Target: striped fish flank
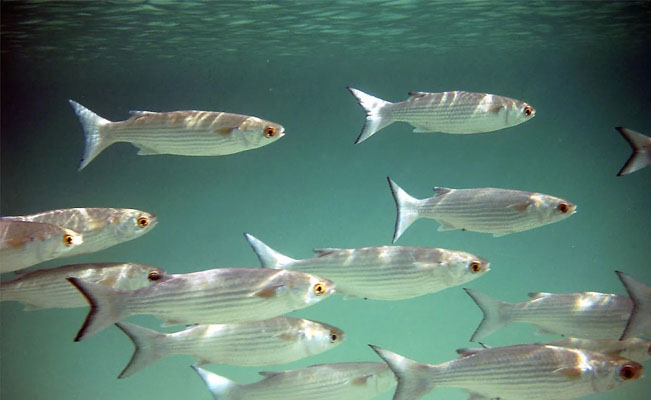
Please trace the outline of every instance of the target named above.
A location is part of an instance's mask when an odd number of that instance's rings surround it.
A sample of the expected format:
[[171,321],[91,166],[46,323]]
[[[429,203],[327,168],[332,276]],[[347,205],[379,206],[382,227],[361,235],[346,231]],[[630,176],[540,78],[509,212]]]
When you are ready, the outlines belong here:
[[20,270],[42,262],[65,256],[83,243],[84,239],[82,234],[70,229],[55,225],[45,223],[21,221],[16,221],[3,216],[0,220],[0,273]]
[[573,348],[597,352],[613,356],[617,356],[629,359],[641,363],[647,360],[651,357],[651,340],[640,338],[632,338],[620,340],[618,339],[583,339],[570,337],[542,344],[546,345]]
[[384,363],[374,362],[349,362],[347,363],[321,364],[299,369],[277,372],[259,372],[265,378],[257,382],[246,384],[241,384],[196,366],[192,366],[207,386],[214,399],[223,400],[302,400],[309,399],[332,400],[368,400],[395,387],[396,381],[392,372]]
[[576,212],[576,205],[566,200],[545,194],[516,190],[493,188],[455,189],[434,187],[435,196],[424,199],[417,199],[408,194],[390,178],[387,179],[396,204],[397,216],[393,239],[394,243],[412,223],[421,218],[433,219],[441,223],[437,231],[458,230],[491,233],[496,237],[531,229],[563,220]]
[[38,270],[22,274],[12,281],[0,283],[0,301],[18,301],[24,304],[27,310],[57,308],[64,308],[84,307],[89,304],[84,297],[65,278],[72,277],[83,279],[89,282],[112,287],[121,290],[135,290],[149,285],[163,278],[164,274],[162,269],[148,265],[133,263],[96,263],[94,264],[84,264],[68,265],[51,269]]
[[168,355],[179,354],[193,356],[199,360],[199,365],[218,363],[241,366],[263,366],[288,363],[332,349],[344,341],[344,332],[336,327],[323,323],[304,319],[281,316],[266,320],[228,324],[196,325],[182,331],[168,334],[155,331],[124,322],[115,324],[134,342],[135,351],[129,363],[118,378],[125,378],[130,376],[154,362]]
[[81,233],[84,239],[83,243],[67,252],[65,256],[71,256],[96,252],[113,246],[123,242],[135,239],[151,231],[157,225],[157,219],[155,215],[140,210],[120,208],[70,208],[45,211],[40,213],[28,215],[5,217],[10,220],[46,223],[60,226]]
[[243,268],[221,268],[186,274],[169,274],[154,285],[131,291],[119,290],[85,281],[75,277],[67,279],[79,289],[89,302],[91,309],[74,341],[78,341],[132,315],[141,314],[153,315],[164,321],[167,325],[227,323],[262,320],[270,318],[317,303],[334,293],[334,284],[327,280],[303,272],[241,267]]
[[527,121],[535,116],[535,109],[524,102],[506,97],[483,93],[477,93],[462,91],[453,91],[437,93],[421,92],[410,92],[409,97],[406,101],[394,103],[388,102],[365,93],[357,89],[347,87],[367,114],[365,125],[355,143],[360,143],[368,138],[378,131],[394,122],[406,122],[415,127],[414,132],[437,132],[453,134],[474,134],[494,131],[517,125]]
[[69,100],[82,125],[86,141],[84,154],[79,169],[83,169],[102,151],[113,143],[122,142],[131,143],[140,149],[138,155],[170,154],[192,156],[215,156],[231,154],[264,146],[271,143],[284,136],[284,129],[281,125],[252,116],[221,112],[201,111],[197,110],[164,112],[132,111],[129,120],[114,122],[105,119],[73,100]]
[[544,345],[517,345],[505,347],[470,349],[459,350],[461,357],[444,363],[435,365],[416,362],[382,348],[371,346],[395,373],[399,380],[393,400],[414,400],[422,397],[437,387],[455,387],[471,393],[477,398],[497,398],[513,400],[532,400],[571,399],[594,393],[614,390],[627,383],[636,381],[642,377],[643,366],[634,361],[619,357],[614,357],[595,352]]
[[623,332],[633,307],[633,303],[628,296],[590,292],[564,293],[559,294],[545,293],[530,293],[531,300],[518,303],[511,303],[498,300],[477,291],[465,289],[470,296],[483,312],[484,317],[470,341],[479,340],[508,325],[515,322],[533,324],[545,332],[559,334],[572,337],[590,339],[619,339]]
[[292,259],[277,252],[252,235],[244,234],[260,261],[263,267],[305,272],[323,277],[336,283],[337,294],[342,294],[349,298],[360,298],[380,300],[401,300],[436,292],[471,281],[483,275],[490,270],[490,264],[487,260],[466,252],[434,248],[390,246],[369,247],[353,249],[317,249],[315,257],[299,260]]

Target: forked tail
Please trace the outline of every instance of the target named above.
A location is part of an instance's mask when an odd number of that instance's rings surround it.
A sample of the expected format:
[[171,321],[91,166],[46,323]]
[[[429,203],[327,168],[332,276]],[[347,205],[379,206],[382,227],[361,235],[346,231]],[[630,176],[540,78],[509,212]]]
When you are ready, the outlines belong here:
[[362,130],[355,142],[356,145],[367,139],[381,129],[394,122],[394,120],[389,114],[386,109],[386,106],[393,104],[365,93],[357,89],[347,87],[347,88],[366,112],[366,120]]
[[627,141],[633,150],[633,153],[620,170],[617,175],[618,176],[629,174],[643,168],[651,163],[651,138],[640,133],[623,127],[617,127],[616,129]]
[[205,383],[212,395],[214,400],[234,400],[238,398],[236,392],[240,385],[229,379],[206,370],[196,366],[191,366]]
[[387,177],[396,206],[397,214],[393,239],[394,244],[397,240],[412,223],[419,218],[419,209],[420,201],[406,193],[403,189],[394,182],[391,178]]
[[259,259],[263,268],[281,269],[286,265],[295,262],[296,260],[286,256],[274,250],[252,235],[245,233],[245,236],[247,240]]
[[113,141],[101,132],[101,127],[112,122],[101,117],[75,101],[69,100],[70,103],[80,120],[85,136],[85,145],[84,154],[79,169],[80,171],[87,166],[100,152],[113,143]]
[[464,289],[466,292],[475,302],[484,314],[483,318],[470,340],[471,341],[476,341],[485,337],[513,322],[513,315],[512,311],[514,304],[498,300],[491,297],[480,292],[465,288]]
[[418,362],[411,360],[382,348],[372,345],[369,346],[386,362],[397,378],[398,382],[393,400],[415,400],[420,398],[433,390],[435,386],[432,379],[436,374],[436,366]]
[[134,343],[135,349],[131,359],[127,366],[123,370],[118,377],[120,379],[128,377],[167,355],[168,354],[167,347],[164,346],[166,334],[125,322],[119,322],[114,324],[123,331]]

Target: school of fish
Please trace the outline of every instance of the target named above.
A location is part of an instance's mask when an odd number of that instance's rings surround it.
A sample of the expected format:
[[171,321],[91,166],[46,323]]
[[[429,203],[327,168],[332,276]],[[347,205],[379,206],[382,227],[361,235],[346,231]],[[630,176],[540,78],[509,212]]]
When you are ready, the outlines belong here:
[[[322,322],[286,316],[289,312],[314,305],[333,295],[392,302],[455,289],[490,272],[491,261],[462,250],[387,245],[359,248],[318,248],[312,258],[294,259],[275,250],[251,234],[244,235],[263,268],[228,267],[172,275],[156,266],[124,262],[62,265],[56,268],[20,271],[49,260],[96,252],[142,236],[158,225],[156,215],[144,211],[119,208],[71,208],[0,218],[0,273],[17,272],[18,278],[0,283],[0,301],[22,302],[26,310],[91,306],[74,340],[78,342],[115,324],[135,345],[132,358],[117,377],[126,379],[170,354],[192,355],[197,361],[193,368],[216,400],[371,399],[394,388],[394,400],[416,400],[439,387],[453,387],[469,393],[469,399],[570,399],[615,389],[643,378],[643,363],[651,356],[651,292],[651,287],[624,272],[616,271],[627,295],[593,292],[563,293],[529,293],[530,300],[513,304],[468,288],[463,288],[484,314],[470,341],[478,341],[514,323],[526,323],[565,338],[546,343],[519,343],[508,346],[457,349],[460,357],[437,365],[416,361],[371,344],[382,361],[333,363],[277,372],[261,371],[262,380],[244,385],[199,367],[210,363],[260,367],[291,362],[333,349],[346,339],[343,329]],[[194,156],[219,156],[259,148],[284,137],[284,126],[252,116],[211,111],[133,112],[128,120],[111,123],[77,102],[69,100],[86,136],[80,171],[112,143],[128,141],[140,149],[138,155],[170,154]],[[397,212],[392,244],[419,218],[435,219],[440,225],[438,231],[461,230],[504,236],[565,220],[577,211],[577,205],[562,198],[536,192],[501,188],[434,188],[434,196],[423,199],[413,197],[387,177]],[[536,110],[526,102],[493,94],[452,91],[438,93],[410,92],[407,101],[391,103],[351,87],[347,88],[366,112],[364,127],[354,143],[360,143],[394,122],[408,122],[416,132],[475,134],[513,127],[534,118]],[[651,138],[628,128],[616,128],[633,148],[633,153],[617,175],[629,174],[651,164]],[[185,329],[167,334],[124,321],[131,315],[154,315],[166,325],[186,325]]]

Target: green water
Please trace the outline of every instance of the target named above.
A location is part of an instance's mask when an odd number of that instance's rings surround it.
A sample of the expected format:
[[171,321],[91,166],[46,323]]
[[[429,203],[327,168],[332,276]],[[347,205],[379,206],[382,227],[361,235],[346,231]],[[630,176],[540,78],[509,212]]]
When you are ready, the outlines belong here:
[[[160,224],[145,237],[90,255],[51,261],[40,266],[53,267],[69,263],[131,261],[157,265],[174,274],[219,267],[260,265],[242,234],[248,231],[280,252],[295,258],[310,257],[312,248],[390,245],[396,211],[385,177],[390,176],[416,198],[432,196],[432,186],[463,188],[491,186],[536,191],[562,197],[578,204],[578,214],[558,223],[504,237],[468,232],[436,232],[437,222],[421,219],[406,231],[397,244],[465,250],[491,260],[491,272],[465,286],[508,301],[525,301],[528,291],[626,293],[613,271],[622,270],[644,282],[651,282],[649,263],[651,236],[651,167],[623,177],[614,176],[630,154],[630,147],[613,128],[620,125],[651,135],[651,24],[651,4],[628,2],[392,2],[388,1],[234,2],[179,2],[151,0],[91,2],[2,2],[1,215],[18,215],[68,207],[130,207],[156,213]],[[190,367],[191,357],[170,356],[126,380],[115,379],[132,355],[132,342],[114,327],[77,344],[72,341],[88,310],[82,309],[24,312],[18,303],[0,303],[0,397],[4,399],[211,399],[209,392]],[[330,299],[292,315],[324,321],[346,330],[346,342],[330,352],[271,369],[289,369],[319,363],[380,359],[365,345],[373,343],[417,360],[438,363],[454,358],[456,348],[472,346],[468,340],[481,320],[481,312],[460,287],[414,299],[394,302]],[[108,148],[82,172],[76,171],[84,147],[81,127],[66,99],[74,99],[109,120],[127,119],[129,110],[163,111],[189,109],[224,111],[254,115],[285,125],[286,137],[266,147],[224,157],[137,156],[135,147],[121,142]],[[407,124],[395,123],[361,144],[352,145],[364,122],[364,112],[346,89],[347,84],[390,101],[404,100],[408,91],[470,90],[518,98],[536,107],[536,118],[520,126],[482,135],[415,134]],[[490,346],[554,340],[527,325],[511,325],[484,340]],[[618,390],[585,399],[643,399],[651,387],[647,378]],[[258,369],[218,365],[207,368],[241,382],[256,382]],[[436,389],[427,399],[466,399],[466,395],[457,389]],[[163,331],[154,317],[137,316],[129,320]]]

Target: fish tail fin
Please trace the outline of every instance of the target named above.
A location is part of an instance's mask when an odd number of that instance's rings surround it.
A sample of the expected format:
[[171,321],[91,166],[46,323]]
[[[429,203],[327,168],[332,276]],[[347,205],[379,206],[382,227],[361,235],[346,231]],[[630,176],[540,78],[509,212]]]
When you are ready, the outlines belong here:
[[616,127],[615,129],[621,134],[633,149],[633,153],[620,170],[617,175],[618,176],[632,173],[644,167],[649,164],[649,151],[648,149],[651,143],[651,138],[648,137],[638,132],[622,127]]
[[464,289],[466,292],[474,301],[483,313],[483,318],[470,340],[475,341],[483,338],[504,327],[513,322],[513,315],[512,311],[514,304],[498,300],[480,292],[465,288]]
[[620,271],[616,271],[620,279],[627,291],[633,302],[633,309],[620,339],[621,340],[635,337],[646,334],[651,328],[651,322],[647,317],[651,312],[651,291],[650,287],[634,279],[630,276]]
[[358,144],[367,139],[381,129],[394,122],[394,120],[386,111],[385,106],[393,104],[365,93],[357,89],[347,87],[347,88],[366,112],[366,120],[363,129],[354,144]]
[[114,142],[114,141],[101,133],[101,127],[112,122],[105,119],[73,100],[68,100],[80,120],[85,136],[85,145],[84,154],[79,167],[79,171],[83,169],[102,151]]
[[398,381],[393,400],[418,399],[434,389],[434,385],[432,377],[435,373],[436,367],[431,365],[414,361],[382,348],[373,345],[369,345],[387,364],[396,376]]
[[274,250],[257,238],[252,235],[245,233],[244,235],[259,259],[263,268],[281,269],[286,265],[296,261],[296,260],[286,256]]
[[393,239],[394,244],[397,240],[412,223],[419,218],[419,200],[409,195],[389,177],[387,177],[396,206],[397,214]]
[[129,377],[144,368],[167,355],[168,351],[163,341],[167,334],[145,328],[140,326],[125,322],[119,322],[114,324],[125,333],[134,343],[135,349],[131,359],[127,365],[122,371],[118,377],[120,379]]
[[229,379],[193,365],[190,367],[193,368],[204,382],[208,388],[212,395],[214,400],[237,400],[236,392],[240,385]]
[[73,284],[86,298],[90,305],[90,310],[83,324],[74,340],[76,342],[94,334],[130,315],[124,311],[123,298],[119,291],[110,287],[85,281],[82,279],[74,277],[68,277],[67,280]]

